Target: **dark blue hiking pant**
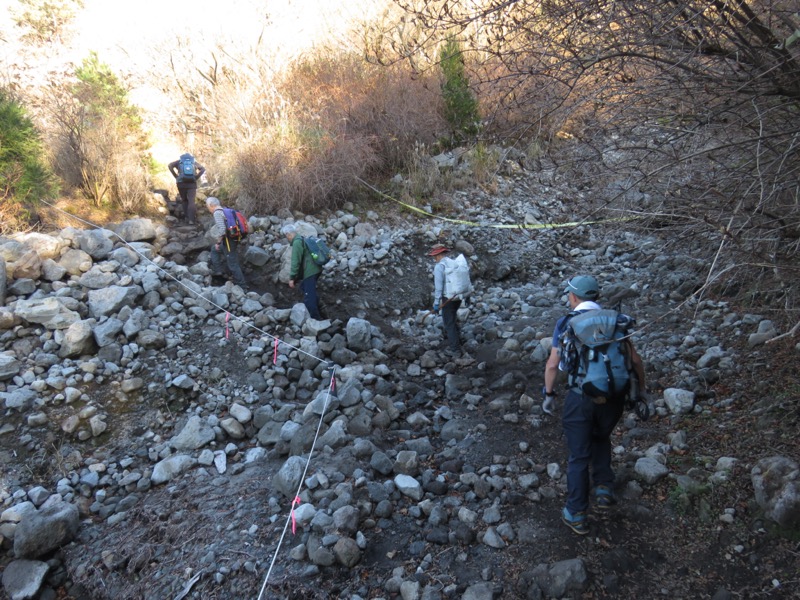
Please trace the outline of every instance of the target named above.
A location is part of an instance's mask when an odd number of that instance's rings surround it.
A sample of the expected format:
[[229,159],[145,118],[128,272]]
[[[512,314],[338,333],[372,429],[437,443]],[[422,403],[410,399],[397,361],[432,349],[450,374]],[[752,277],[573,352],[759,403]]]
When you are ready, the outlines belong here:
[[588,508],[591,485],[590,470],[594,485],[602,485],[613,486],[614,474],[611,465],[611,447],[610,436],[623,413],[623,403],[609,401],[604,404],[595,404],[590,397],[570,389],[564,401],[562,424],[569,452],[567,475],[568,495],[566,506],[570,513],[585,512]]
[[462,302],[459,298],[443,302],[441,309],[444,333],[450,349],[457,353],[460,349],[460,334],[457,321],[457,312]]
[[318,273],[302,280],[300,287],[304,295],[303,301],[312,319],[321,320],[321,316],[318,303],[319,303],[316,286],[320,274]]

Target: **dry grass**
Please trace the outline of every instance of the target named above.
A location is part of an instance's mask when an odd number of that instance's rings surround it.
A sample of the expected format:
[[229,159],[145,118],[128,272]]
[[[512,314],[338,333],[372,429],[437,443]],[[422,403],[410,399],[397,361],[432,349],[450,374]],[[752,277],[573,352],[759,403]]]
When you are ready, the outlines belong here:
[[438,114],[438,89],[429,78],[412,78],[410,71],[400,66],[384,68],[366,64],[360,57],[348,51],[322,49],[296,62],[276,85],[277,94],[263,94],[257,101],[262,108],[252,113],[253,118],[264,119],[265,113],[274,116],[260,123],[250,122],[248,129],[259,133],[226,145],[221,151],[229,195],[237,198],[240,206],[253,213],[269,213],[284,208],[306,211],[334,208],[358,192],[358,178],[368,179],[396,172],[406,164],[419,141],[433,143],[445,126]]
[[[51,202],[52,206],[40,204],[36,211],[39,218],[39,227],[47,231],[62,229],[66,227],[83,228],[88,228],[94,225],[103,226],[113,223],[118,223],[130,217],[131,213],[121,208],[106,205],[98,207],[84,199],[72,196],[74,197],[63,197]],[[135,213],[141,216],[158,217],[158,212],[151,210]]]
[[28,228],[30,226],[28,213],[20,203],[13,202],[4,197],[0,203],[0,235],[7,235],[14,232]]

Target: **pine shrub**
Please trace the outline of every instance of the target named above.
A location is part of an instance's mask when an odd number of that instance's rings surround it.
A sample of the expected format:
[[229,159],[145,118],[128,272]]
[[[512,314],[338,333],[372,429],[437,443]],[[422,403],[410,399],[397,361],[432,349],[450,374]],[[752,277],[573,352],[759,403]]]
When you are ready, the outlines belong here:
[[26,215],[27,209],[40,199],[52,199],[57,191],[57,185],[44,157],[44,152],[39,134],[22,106],[0,90],[0,203],[1,207],[0,231],[5,232],[13,228],[18,221]]

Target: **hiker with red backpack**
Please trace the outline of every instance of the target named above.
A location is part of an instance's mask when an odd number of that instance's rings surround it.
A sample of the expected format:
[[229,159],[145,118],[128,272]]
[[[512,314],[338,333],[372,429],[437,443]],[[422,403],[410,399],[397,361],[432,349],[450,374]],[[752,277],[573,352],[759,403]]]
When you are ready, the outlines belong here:
[[169,163],[168,167],[171,173],[175,178],[179,194],[182,201],[183,214],[183,218],[188,224],[192,225],[196,224],[196,209],[195,202],[197,191],[197,182],[205,172],[205,168],[195,160],[192,154],[188,153],[183,153],[178,160]]
[[593,276],[579,275],[569,281],[566,290],[570,312],[558,320],[555,327],[551,352],[545,367],[542,411],[552,416],[555,406],[555,384],[559,371],[567,373],[569,389],[565,395],[562,412],[562,425],[569,452],[567,472],[567,500],[561,515],[562,521],[577,534],[586,535],[589,531],[587,512],[589,507],[591,485],[594,484],[594,507],[602,511],[610,508],[617,502],[613,491],[614,475],[611,464],[611,434],[621,417],[626,405],[644,398],[645,381],[643,363],[629,336],[635,321],[630,317],[612,310],[604,310],[596,301],[600,294],[598,282]]
[[[235,284],[245,289],[246,283],[238,259],[238,247],[243,235],[247,234],[246,222],[242,223],[243,218],[238,218],[237,211],[222,206],[218,198],[210,197],[206,199],[207,210],[214,216],[214,225],[211,230],[210,234],[215,241],[211,248],[211,261],[212,275],[211,284],[215,286],[223,285],[225,281],[223,274],[223,256],[225,261]],[[245,227],[244,233],[240,230]]]

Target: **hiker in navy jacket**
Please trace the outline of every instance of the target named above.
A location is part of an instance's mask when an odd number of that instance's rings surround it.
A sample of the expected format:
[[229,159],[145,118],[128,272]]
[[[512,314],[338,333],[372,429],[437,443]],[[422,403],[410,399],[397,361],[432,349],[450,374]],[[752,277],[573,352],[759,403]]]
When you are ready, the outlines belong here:
[[[584,535],[589,532],[587,516],[591,489],[590,472],[595,486],[594,495],[596,508],[604,511],[617,502],[613,492],[614,475],[611,465],[611,445],[610,436],[622,415],[624,408],[624,402],[593,398],[587,395],[578,387],[567,391],[563,404],[562,424],[569,451],[567,474],[568,498],[562,512],[562,521],[576,533]],[[554,388],[560,366],[559,340],[566,329],[570,314],[558,319],[554,332],[552,349],[545,368],[542,410],[548,414],[553,414],[555,399]],[[581,275],[571,278],[566,289],[571,313],[602,309],[595,301],[600,295],[597,281],[594,277]],[[641,359],[629,338],[625,340],[633,369],[638,379],[641,391],[645,389],[644,369]]]
[[[195,161],[191,154],[185,153],[177,160],[169,163],[168,167],[170,172],[175,178],[178,191],[182,201],[183,213],[183,218],[187,223],[192,225],[196,224],[196,208],[195,204],[197,189],[197,182],[205,172],[205,168],[200,164]],[[180,169],[182,161],[187,158],[192,160],[194,173],[192,176],[183,174]]]

